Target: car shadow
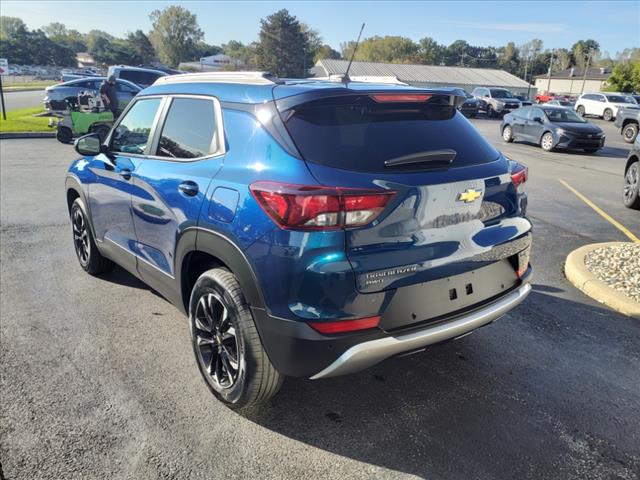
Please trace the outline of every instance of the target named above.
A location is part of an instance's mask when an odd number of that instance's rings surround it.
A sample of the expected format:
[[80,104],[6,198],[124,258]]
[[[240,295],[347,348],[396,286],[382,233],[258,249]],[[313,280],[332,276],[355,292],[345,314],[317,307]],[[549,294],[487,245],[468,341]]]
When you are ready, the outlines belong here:
[[[591,419],[591,408],[598,410],[601,402],[588,403],[595,390],[605,386],[595,385],[590,371],[599,360],[591,354],[602,342],[602,330],[609,330],[614,338],[629,320],[603,308],[543,294],[538,287],[524,304],[496,323],[458,341],[433,346],[420,354],[390,359],[362,373],[323,380],[287,379],[281,391],[266,407],[242,413],[245,418],[263,427],[300,442],[363,463],[363,475],[377,476],[371,465],[426,478],[568,478],[572,476],[572,462],[583,461],[584,452],[572,448],[563,429],[569,429],[571,438],[593,435],[599,430],[590,423],[617,423],[618,419],[605,418]],[[626,462],[624,453],[617,452],[615,461]],[[630,391],[613,391],[612,395],[631,395]],[[587,334],[575,334],[578,328],[587,330]],[[599,336],[589,337],[600,328]]]

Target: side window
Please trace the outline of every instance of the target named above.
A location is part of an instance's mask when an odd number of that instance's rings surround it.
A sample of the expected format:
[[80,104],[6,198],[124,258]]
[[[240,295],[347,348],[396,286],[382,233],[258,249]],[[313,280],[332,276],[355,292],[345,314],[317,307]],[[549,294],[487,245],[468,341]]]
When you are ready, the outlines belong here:
[[130,93],[135,93],[134,89],[128,85],[122,82],[117,82],[116,85],[117,91],[121,92]]
[[158,145],[156,155],[164,157],[187,159],[201,157],[214,153],[216,149],[214,138],[216,126],[214,103],[211,99],[179,98],[174,98],[167,114]]
[[598,101],[603,102],[603,103],[607,101],[606,97],[603,95],[598,95],[596,96]]
[[595,95],[590,94],[586,94],[581,97],[585,100],[595,100]]
[[143,154],[148,142],[151,129],[158,109],[161,101],[161,98],[151,98],[138,100],[119,123],[114,132],[111,148],[112,151],[117,152],[139,154]]
[[527,114],[527,119],[532,120],[537,117],[544,118],[544,115],[541,109],[537,108],[529,108]]
[[514,112],[514,113],[518,118],[525,119],[529,118],[530,113],[532,109],[531,107],[522,107]]

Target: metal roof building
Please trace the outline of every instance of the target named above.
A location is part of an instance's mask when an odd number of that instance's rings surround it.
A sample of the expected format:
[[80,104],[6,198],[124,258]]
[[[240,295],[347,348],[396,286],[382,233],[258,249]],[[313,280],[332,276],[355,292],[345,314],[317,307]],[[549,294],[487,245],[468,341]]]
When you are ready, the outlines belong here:
[[[354,61],[349,72],[350,77],[395,77],[401,82],[416,86],[443,86],[460,87],[469,92],[478,86],[499,87],[506,88],[517,94],[526,94],[529,87],[531,95],[535,94],[535,88],[529,86],[527,82],[503,70],[446,66],[362,62]],[[346,72],[348,60],[323,59],[318,61],[311,70],[312,77],[325,77]]]

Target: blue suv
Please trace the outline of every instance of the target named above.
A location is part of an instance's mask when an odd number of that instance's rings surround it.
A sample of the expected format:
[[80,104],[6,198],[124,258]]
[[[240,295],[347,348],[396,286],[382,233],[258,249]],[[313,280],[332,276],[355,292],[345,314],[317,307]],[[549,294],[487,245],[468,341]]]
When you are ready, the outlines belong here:
[[188,315],[193,348],[202,375],[215,396],[236,409],[265,401],[276,393],[286,375],[319,379],[359,371],[392,356],[423,350],[426,346],[462,336],[499,318],[524,300],[529,293],[531,224],[525,215],[527,168],[496,151],[456,109],[467,99],[459,89],[429,89],[344,81],[280,80],[266,73],[196,73],[162,77],[132,100],[102,144],[94,133],[76,140],[76,149],[82,157],[73,162],[66,177],[66,191],[76,253],[82,268],[92,275],[106,272],[114,262],[142,280]]

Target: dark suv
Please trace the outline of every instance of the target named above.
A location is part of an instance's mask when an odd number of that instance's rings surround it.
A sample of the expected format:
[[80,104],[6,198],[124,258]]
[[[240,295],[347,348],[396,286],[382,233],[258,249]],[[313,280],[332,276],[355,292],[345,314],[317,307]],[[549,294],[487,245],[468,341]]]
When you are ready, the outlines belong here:
[[465,99],[464,91],[349,82],[279,80],[267,74],[233,72],[162,77],[133,100],[102,145],[94,134],[77,139],[76,150],[83,156],[72,163],[65,184],[76,252],[82,268],[93,275],[107,271],[114,262],[143,280],[189,316],[193,347],[200,371],[214,395],[231,406],[240,407],[265,401],[277,392],[285,375],[319,379],[358,371],[395,355],[418,351],[426,346],[462,336],[499,318],[524,300],[529,293],[531,224],[525,216],[527,169],[494,149],[456,109]]

